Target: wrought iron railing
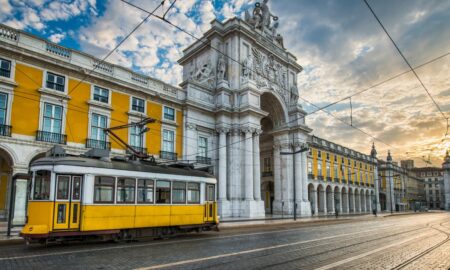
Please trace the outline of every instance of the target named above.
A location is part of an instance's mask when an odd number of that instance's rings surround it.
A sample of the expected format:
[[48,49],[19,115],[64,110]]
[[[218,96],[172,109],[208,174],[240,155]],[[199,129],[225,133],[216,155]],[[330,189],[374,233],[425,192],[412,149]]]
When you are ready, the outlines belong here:
[[11,71],[7,69],[0,69],[0,76],[10,78],[11,74]]
[[202,156],[196,156],[196,161],[197,163],[211,165],[211,158]]
[[326,177],[326,180],[331,182],[332,178],[330,177]]
[[320,176],[317,176],[318,181],[319,180],[323,180],[324,179],[322,175],[318,175]]
[[308,174],[308,178],[311,179],[315,179],[315,175],[313,174]]
[[36,140],[45,142],[61,144],[66,144],[67,140],[67,136],[64,134],[59,133],[55,133],[44,131],[38,130],[36,136]]
[[7,125],[0,125],[0,136],[6,136],[10,137],[11,135],[11,126]]
[[177,160],[177,153],[165,151],[160,151],[160,158],[162,159],[173,160]]
[[104,149],[109,150],[111,149],[111,143],[106,141],[91,139],[87,139],[86,142],[86,148]]

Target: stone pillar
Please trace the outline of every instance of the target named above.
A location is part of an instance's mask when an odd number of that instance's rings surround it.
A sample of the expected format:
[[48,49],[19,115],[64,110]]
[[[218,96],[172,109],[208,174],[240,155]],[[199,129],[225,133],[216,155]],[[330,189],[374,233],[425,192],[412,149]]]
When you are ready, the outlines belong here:
[[258,201],[261,200],[261,177],[260,156],[260,140],[259,142],[260,135],[262,131],[260,130],[256,130],[253,137],[253,160],[254,164],[253,169],[253,178],[254,176],[253,185],[253,189],[254,199]]
[[279,144],[274,144],[273,149],[274,147],[273,158],[273,167],[274,187],[274,210],[279,211],[281,211],[281,177],[280,146]]
[[[293,155],[281,155],[280,158],[281,175],[282,189],[282,202],[284,202],[283,212],[286,214],[293,214],[293,183],[294,179],[293,174]],[[281,148],[281,152],[290,152],[292,151],[290,143],[284,143]]]
[[[297,201],[293,202],[297,204],[297,213],[301,213],[301,206],[303,199],[303,185],[302,176],[303,172],[302,163],[302,158],[301,153],[296,153],[294,156],[295,176],[294,174],[295,188],[295,194],[296,200]],[[296,152],[300,150],[301,149],[300,145],[296,144],[294,147],[294,152]]]
[[218,130],[219,134],[219,188],[219,192],[218,197],[219,201],[223,201],[227,199],[227,148],[226,135],[228,131],[222,128]]
[[448,152],[447,150],[443,165],[444,173],[444,199],[445,207],[444,205],[445,210],[450,211],[450,157]]
[[253,182],[253,164],[254,166],[253,159],[253,138],[252,136],[253,130],[249,128],[248,128],[244,130],[245,136],[245,162],[244,160],[245,166],[245,177],[244,175],[245,183],[245,200],[249,201],[254,199],[253,189],[254,191]]
[[[314,203],[315,213],[317,215],[319,215],[319,203],[320,197],[318,188],[315,188],[313,193],[314,193],[313,195],[315,199],[315,205]],[[320,203],[322,203],[321,201]]]
[[334,195],[335,197],[334,189],[332,189],[330,195],[331,205],[330,203],[331,207],[330,212],[333,213],[335,212],[335,202]]
[[238,217],[242,215],[241,206],[241,202],[243,198],[242,194],[241,179],[241,133],[240,129],[235,126],[231,131],[230,143],[229,147],[230,153],[228,168],[229,167],[228,173],[229,175],[229,190],[230,208],[231,216]]
[[308,202],[308,184],[307,159],[307,154],[306,152],[302,152],[301,155],[301,159],[302,177],[302,197],[304,202]]
[[344,213],[342,212],[343,210],[343,199],[342,190],[340,187],[339,192],[339,213]]

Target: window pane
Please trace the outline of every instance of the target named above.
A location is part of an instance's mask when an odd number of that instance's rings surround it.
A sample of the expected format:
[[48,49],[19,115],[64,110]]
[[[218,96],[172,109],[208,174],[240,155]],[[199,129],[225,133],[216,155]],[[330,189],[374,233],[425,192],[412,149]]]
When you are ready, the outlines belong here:
[[188,203],[200,203],[200,184],[198,183],[188,183],[188,192],[187,197]]
[[117,202],[128,203],[134,203],[135,199],[135,179],[122,179],[124,178],[117,180]]
[[153,180],[149,180],[139,179],[138,182],[138,202],[143,203],[152,203],[153,201],[154,184]]
[[68,176],[58,176],[57,181],[57,199],[62,200],[68,200],[69,198],[69,189],[70,177]]
[[72,178],[72,199],[75,200],[80,200],[81,196],[81,185],[82,178],[79,176],[75,176],[73,177]]
[[185,198],[186,192],[186,183],[182,182],[173,182],[173,195],[172,202],[175,203],[185,203],[186,201],[186,196]]
[[94,193],[94,200],[95,202],[104,203],[113,203],[114,201],[114,185],[115,179],[112,177],[102,176],[98,176],[95,178]]
[[47,200],[49,199],[50,191],[50,178],[51,174],[50,171],[37,171],[35,174],[34,188],[34,192],[33,199],[36,200]]
[[171,197],[170,190],[170,182],[168,181],[157,181],[156,188],[156,203],[165,204],[169,204],[170,202],[170,195]]

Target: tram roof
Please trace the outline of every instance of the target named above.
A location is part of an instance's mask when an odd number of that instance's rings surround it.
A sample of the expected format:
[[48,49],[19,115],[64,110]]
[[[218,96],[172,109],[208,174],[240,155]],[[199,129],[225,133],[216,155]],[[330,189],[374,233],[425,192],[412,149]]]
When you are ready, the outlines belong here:
[[134,161],[123,161],[113,160],[107,161],[85,157],[69,156],[63,157],[44,157],[36,160],[31,163],[31,167],[36,166],[61,165],[85,167],[91,167],[107,169],[133,171],[155,173],[163,174],[182,175],[213,178],[216,177],[208,172],[187,168],[177,168],[161,165],[153,165],[148,162],[144,161],[132,162]]

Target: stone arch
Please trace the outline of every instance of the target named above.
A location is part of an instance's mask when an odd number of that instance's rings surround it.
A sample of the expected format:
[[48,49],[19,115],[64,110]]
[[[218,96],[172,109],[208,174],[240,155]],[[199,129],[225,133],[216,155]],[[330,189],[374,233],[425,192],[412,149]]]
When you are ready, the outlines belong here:
[[326,202],[327,212],[332,212],[333,210],[334,202],[332,188],[330,185],[327,185],[326,190]]
[[315,211],[317,204],[317,198],[316,189],[314,185],[315,184],[310,183],[309,185],[308,183],[308,199],[310,203],[311,207],[311,210],[313,215],[316,214]]
[[318,214],[321,213],[323,214],[326,213],[326,207],[325,192],[324,188],[322,184],[319,184],[317,188],[317,196],[318,200],[317,204]]
[[355,201],[354,192],[352,188],[349,188],[348,192],[349,202],[349,212],[353,212],[354,214],[355,210]]
[[340,213],[342,212],[342,198],[340,193],[340,189],[339,186],[336,185],[334,188],[334,209]]
[[0,219],[6,219],[8,216],[9,207],[9,203],[11,195],[10,189],[12,181],[14,161],[14,156],[11,152],[11,149],[6,148],[6,149],[2,146],[0,149]]
[[32,161],[36,160],[38,158],[44,157],[46,153],[46,151],[42,149],[37,149],[28,154],[25,160],[27,165],[30,165]]
[[344,213],[348,213],[349,211],[349,199],[347,189],[344,187],[342,187],[341,192],[341,198],[342,212]]
[[14,149],[9,146],[4,144],[0,144],[0,150],[4,152],[8,156],[11,163],[11,166],[17,165],[19,163],[19,159]]
[[284,104],[282,99],[279,94],[272,90],[265,89],[260,97],[260,104],[261,109],[269,113],[269,117],[271,120],[274,128],[281,126],[287,123],[287,119],[289,119],[288,115],[288,111]]
[[355,213],[359,213],[360,211],[360,193],[358,188],[355,188],[354,194],[355,204],[354,203],[355,207],[354,207],[355,209]]

